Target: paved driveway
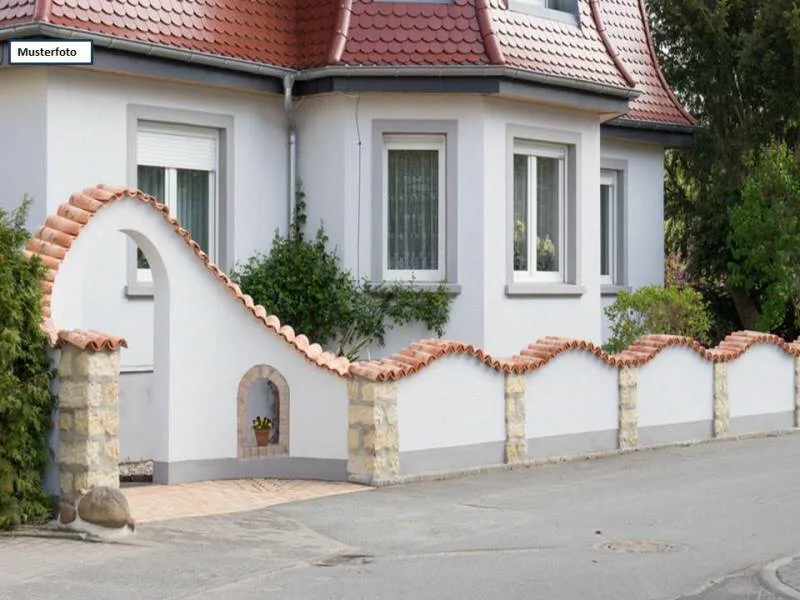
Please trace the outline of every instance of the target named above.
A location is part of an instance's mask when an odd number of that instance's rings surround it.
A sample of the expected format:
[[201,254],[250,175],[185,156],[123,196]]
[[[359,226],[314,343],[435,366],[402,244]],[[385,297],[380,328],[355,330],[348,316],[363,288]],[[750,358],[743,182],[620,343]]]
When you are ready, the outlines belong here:
[[797,525],[800,502],[800,434],[666,449],[439,482],[428,482],[280,505],[252,512],[143,524],[134,546],[86,544],[58,540],[0,539],[0,598],[61,600],[194,598],[250,600],[277,597],[294,600],[412,599],[667,600],[681,596],[715,600],[759,597],[748,572],[695,594],[712,580],[800,550],[800,529]]

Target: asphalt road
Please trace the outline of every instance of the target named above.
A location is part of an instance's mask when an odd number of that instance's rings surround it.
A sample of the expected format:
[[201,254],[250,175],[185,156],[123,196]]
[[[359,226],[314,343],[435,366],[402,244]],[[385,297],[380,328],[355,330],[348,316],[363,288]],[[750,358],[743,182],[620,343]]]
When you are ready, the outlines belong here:
[[0,538],[0,599],[87,600],[112,598],[141,600],[175,598],[190,599],[391,600],[407,599],[670,600],[681,597],[699,600],[776,599],[757,585],[753,575],[760,565],[800,550],[800,433],[785,436],[663,449],[438,482],[426,482],[285,505],[250,513],[174,521],[142,526],[134,545],[91,544],[49,539]]

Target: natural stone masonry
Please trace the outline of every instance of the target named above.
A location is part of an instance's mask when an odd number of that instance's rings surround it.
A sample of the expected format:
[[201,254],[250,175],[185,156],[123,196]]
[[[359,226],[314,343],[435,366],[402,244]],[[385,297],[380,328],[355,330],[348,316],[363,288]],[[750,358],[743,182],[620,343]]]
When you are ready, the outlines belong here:
[[618,412],[619,416],[618,443],[619,449],[628,449],[635,448],[638,444],[638,413],[637,409],[638,395],[636,369],[629,367],[623,367],[618,370]]
[[58,370],[59,378],[59,435],[58,458],[60,481],[60,494],[62,499],[78,499],[81,490],[88,490],[92,485],[119,488],[118,398],[120,358],[118,350],[89,351],[66,345],[62,348]]
[[348,381],[348,473],[350,481],[370,485],[377,485],[394,482],[399,476],[399,442],[397,408],[398,382],[387,382],[381,383],[355,378]]
[[[256,365],[248,370],[242,378],[239,385],[237,395],[237,416],[238,458],[255,458],[269,456],[285,455],[289,453],[289,428],[290,392],[288,383],[278,370],[273,367],[265,365]],[[273,384],[277,393],[275,408],[276,412],[274,424],[277,428],[277,441],[261,447],[250,441],[248,435],[251,429],[252,425],[247,418],[247,398],[252,385],[259,379],[265,379]]]
[[713,370],[713,399],[714,403],[713,420],[713,433],[714,437],[721,437],[728,433],[730,429],[730,406],[728,388],[728,371],[726,363],[719,362],[715,362]]
[[795,357],[794,362],[794,400],[795,398],[794,407],[794,427],[800,427],[800,357]]
[[528,452],[526,436],[526,417],[525,406],[526,382],[523,375],[513,374],[505,374],[504,382],[506,439],[505,450],[505,462],[509,464],[523,462],[528,460]]

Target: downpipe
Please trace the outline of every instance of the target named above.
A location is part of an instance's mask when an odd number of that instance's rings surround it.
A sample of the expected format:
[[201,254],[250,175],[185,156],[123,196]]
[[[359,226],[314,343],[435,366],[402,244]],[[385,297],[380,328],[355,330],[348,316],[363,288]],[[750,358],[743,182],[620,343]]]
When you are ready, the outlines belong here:
[[294,217],[296,204],[297,182],[297,145],[296,122],[293,100],[293,87],[295,80],[295,74],[286,74],[283,80],[284,90],[284,108],[287,119],[288,127],[288,209],[287,234],[291,232],[291,228]]

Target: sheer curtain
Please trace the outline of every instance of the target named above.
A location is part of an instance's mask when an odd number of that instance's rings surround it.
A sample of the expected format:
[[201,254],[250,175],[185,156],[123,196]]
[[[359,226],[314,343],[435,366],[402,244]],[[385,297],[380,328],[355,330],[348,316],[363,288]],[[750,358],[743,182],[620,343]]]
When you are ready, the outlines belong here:
[[[145,193],[154,196],[162,203],[167,203],[166,192],[166,169],[159,167],[139,165],[137,169],[137,184],[139,189]],[[141,249],[137,248],[137,268],[144,269],[149,269],[149,264]]]
[[513,212],[514,226],[513,230],[514,252],[514,271],[528,271],[529,246],[528,233],[529,224],[528,220],[529,188],[529,164],[530,158],[526,155],[514,155],[513,172]]
[[559,180],[560,160],[554,158],[536,157],[537,177],[537,271],[556,272],[560,270],[559,259],[560,237],[560,199]]
[[434,270],[439,268],[438,244],[439,238],[439,158],[437,150],[388,150],[388,268],[392,270]]
[[601,188],[600,231],[601,235],[601,276],[607,277],[611,275],[610,261],[611,255],[610,247],[611,241],[609,234],[611,221],[611,197],[612,187],[604,184]]
[[177,184],[176,217],[183,228],[187,229],[193,238],[205,252],[209,254],[209,219],[210,189],[209,172],[200,170],[190,170],[178,169],[177,174]]

